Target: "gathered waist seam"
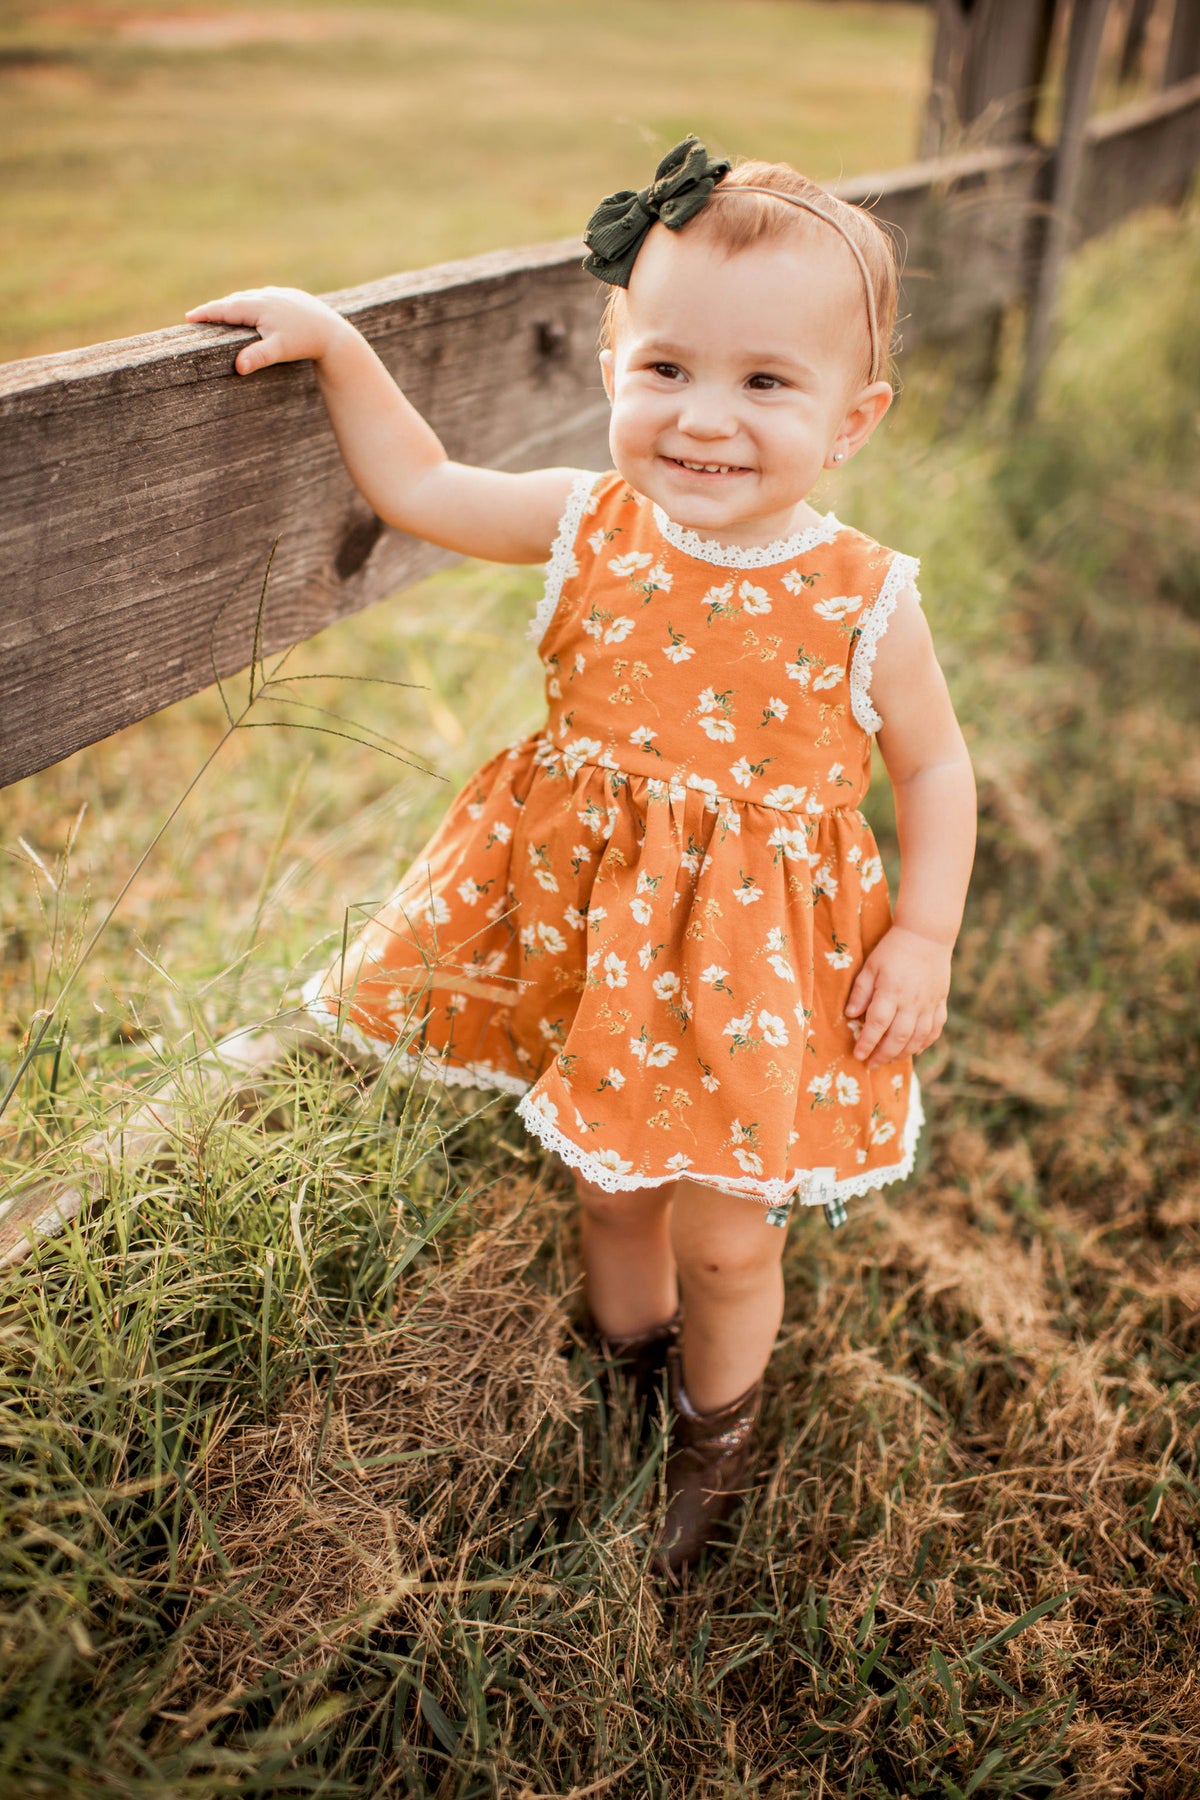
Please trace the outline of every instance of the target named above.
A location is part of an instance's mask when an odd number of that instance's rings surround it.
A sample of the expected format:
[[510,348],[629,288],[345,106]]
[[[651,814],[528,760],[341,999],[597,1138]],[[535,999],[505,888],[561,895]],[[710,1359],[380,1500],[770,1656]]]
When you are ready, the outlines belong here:
[[570,765],[572,774],[588,768],[610,778],[616,777],[623,783],[643,780],[656,796],[660,792],[670,799],[683,799],[688,791],[699,793],[711,802],[778,813],[792,817],[820,818],[832,814],[860,814],[861,800],[836,804],[821,803],[819,813],[808,812],[803,805],[775,805],[743,795],[725,793],[705,778],[674,773],[668,776],[656,776],[644,771],[627,770],[618,765],[567,755],[561,747],[544,734],[534,733],[532,737],[512,746],[510,753],[529,745],[534,746],[535,760],[543,764],[551,761]]

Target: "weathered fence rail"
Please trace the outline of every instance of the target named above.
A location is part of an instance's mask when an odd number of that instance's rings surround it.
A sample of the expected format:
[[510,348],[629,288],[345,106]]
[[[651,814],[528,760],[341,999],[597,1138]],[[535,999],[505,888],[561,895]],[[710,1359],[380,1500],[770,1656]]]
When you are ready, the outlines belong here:
[[[263,576],[276,539],[265,617],[267,650],[298,641],[405,584],[437,564],[439,553],[376,520],[345,475],[310,364],[276,366],[244,381],[232,373],[233,355],[255,333],[185,325],[131,339],[0,367],[0,665],[3,669],[0,781],[12,781],[248,664]],[[595,286],[558,244],[415,272],[327,296],[364,332],[455,455],[515,468],[593,456],[602,440],[603,398],[594,361]]]
[[[267,559],[277,540],[265,610],[265,649],[280,649],[397,590],[445,558],[375,519],[345,476],[309,364],[279,366],[244,381],[232,374],[233,354],[253,333],[181,325],[126,340],[0,367],[0,785],[15,781],[247,665]],[[605,409],[595,362],[597,285],[579,269],[580,245],[570,241],[414,272],[326,296],[361,329],[457,457],[513,468],[604,459]],[[1045,209],[1050,149],[1017,141],[841,184],[838,191],[899,227],[908,242],[902,310],[904,343],[948,338],[1027,293],[1032,224]],[[1177,196],[1200,161],[1200,75],[1087,127],[1076,227],[1079,238],[1106,228],[1134,207]]]

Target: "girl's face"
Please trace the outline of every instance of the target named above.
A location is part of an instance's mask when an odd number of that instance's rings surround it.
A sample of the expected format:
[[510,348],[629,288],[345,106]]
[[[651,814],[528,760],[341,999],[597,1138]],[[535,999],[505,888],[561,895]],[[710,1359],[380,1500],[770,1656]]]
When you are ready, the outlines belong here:
[[837,239],[815,251],[809,234],[794,234],[727,255],[704,237],[654,226],[636,260],[615,345],[600,358],[611,405],[610,445],[615,467],[635,489],[660,504],[673,521],[719,540],[742,545],[764,544],[800,530],[816,516],[804,501],[837,449],[850,455],[870,434],[893,397],[887,382],[865,385],[860,378],[867,328],[860,278],[849,251]]

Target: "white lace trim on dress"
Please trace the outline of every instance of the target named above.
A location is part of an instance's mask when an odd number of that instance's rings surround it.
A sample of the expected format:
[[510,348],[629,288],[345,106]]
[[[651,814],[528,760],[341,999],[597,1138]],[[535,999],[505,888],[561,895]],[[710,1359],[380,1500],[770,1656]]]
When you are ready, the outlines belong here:
[[914,1071],[910,1085],[908,1110],[901,1142],[901,1159],[894,1164],[868,1170],[812,1192],[815,1170],[805,1169],[781,1179],[763,1181],[748,1177],[715,1176],[687,1166],[661,1176],[645,1176],[629,1167],[618,1170],[573,1142],[540,1110],[536,1099],[526,1095],[515,1110],[527,1130],[562,1161],[606,1193],[661,1186],[682,1178],[707,1185],[721,1192],[746,1196],[773,1207],[796,1200],[805,1205],[823,1205],[864,1195],[874,1189],[910,1175],[924,1115],[918,1082]]
[[490,1064],[462,1065],[445,1063],[435,1054],[425,1051],[415,1056],[410,1053],[398,1064],[399,1072],[428,1082],[443,1082],[447,1087],[497,1090],[514,1097],[526,1095],[531,1084],[518,1077],[512,1076]]
[[787,539],[775,540],[765,545],[751,546],[724,545],[702,537],[693,529],[677,525],[656,502],[652,513],[659,531],[672,545],[695,559],[721,567],[753,569],[793,559],[811,549],[831,541],[844,527],[832,512],[827,513],[814,524]]
[[587,502],[600,476],[595,472],[579,471],[570,488],[546,570],[544,591],[527,631],[527,638],[537,645],[543,638],[555,612],[565,580],[578,570],[574,547]]
[[870,694],[870,687],[877,647],[886,630],[901,589],[910,584],[915,588],[920,566],[919,559],[900,553],[895,553],[876,600],[863,622],[851,663],[849,679],[852,712],[859,725],[871,736],[882,728],[883,722],[873,706]]
[[[531,1083],[488,1064],[450,1064],[428,1051],[402,1054],[392,1072],[453,1087],[497,1090],[520,1098],[516,1111],[527,1131],[571,1168],[607,1193],[662,1186],[684,1177],[725,1192],[755,1199],[770,1207],[790,1204],[823,1205],[858,1197],[911,1174],[924,1114],[917,1076],[912,1074],[899,1162],[871,1169],[810,1193],[815,1170],[798,1170],[788,1177],[768,1181],[706,1174],[688,1166],[660,1176],[646,1176],[630,1167],[618,1171],[565,1136],[530,1096]],[[337,1013],[320,992],[323,977],[315,976],[304,986],[301,997],[312,1020],[326,1032]],[[353,1024],[343,1024],[341,1035],[347,1043],[371,1054],[393,1052],[396,1042],[366,1033]]]

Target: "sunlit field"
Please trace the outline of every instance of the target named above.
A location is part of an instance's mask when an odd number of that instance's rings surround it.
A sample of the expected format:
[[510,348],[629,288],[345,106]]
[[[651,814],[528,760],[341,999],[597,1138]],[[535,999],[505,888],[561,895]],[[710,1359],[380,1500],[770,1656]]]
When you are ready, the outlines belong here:
[[742,0],[732,9],[713,0],[620,0],[599,7],[580,0],[455,0],[450,6],[387,0],[350,5],[163,6],[136,0],[127,6],[18,5],[0,14],[0,359],[11,359],[176,323],[199,299],[268,281],[326,292],[404,269],[511,245],[576,235],[599,196],[623,184],[641,185],[647,165],[689,130],[728,151],[789,158],[821,181],[891,167],[912,158],[927,84],[929,21],[922,7]]

